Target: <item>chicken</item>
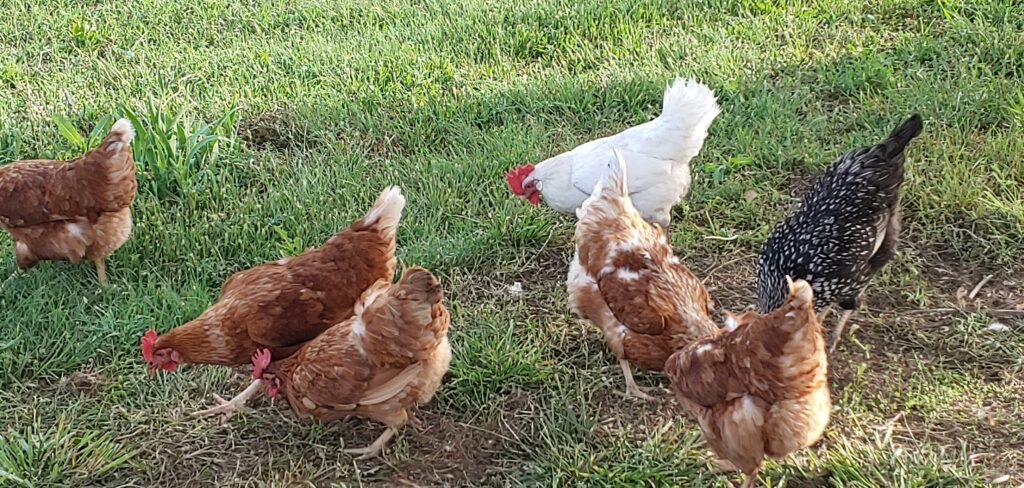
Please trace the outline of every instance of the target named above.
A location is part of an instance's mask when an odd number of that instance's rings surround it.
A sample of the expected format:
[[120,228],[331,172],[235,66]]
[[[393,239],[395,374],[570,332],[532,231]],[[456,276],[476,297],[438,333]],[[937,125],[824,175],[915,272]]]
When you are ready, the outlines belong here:
[[831,402],[827,382],[827,364],[823,334],[814,313],[812,289],[806,281],[788,281],[790,292],[782,307],[764,315],[748,312],[737,318],[728,315],[726,328],[710,337],[695,342],[675,353],[667,360],[665,368],[678,401],[697,420],[706,440],[714,452],[738,468],[746,475],[745,488],[753,486],[764,456],[779,458],[817,442],[829,421]]
[[105,139],[95,148],[78,158],[69,161],[35,160],[19,161],[0,167],[0,225],[11,234],[15,249],[16,264],[23,269],[29,269],[41,260],[66,260],[76,263],[85,258],[95,264],[99,283],[103,288],[108,285],[104,259],[128,241],[132,227],[131,205],[137,190],[135,167],[130,145],[135,133],[128,119],[120,119],[113,125]]
[[833,303],[845,310],[834,332],[832,351],[840,341],[844,327],[869,282],[894,255],[900,229],[899,190],[904,174],[904,151],[909,142],[922,131],[921,116],[913,115],[897,127],[887,138],[877,145],[851,150],[833,162],[825,171],[790,215],[775,227],[763,246],[756,264],[758,308],[765,313],[783,304],[787,294],[785,276],[809,281],[817,297],[816,308],[824,311],[818,319],[823,321]]
[[[233,274],[223,285],[220,299],[195,319],[159,336],[151,329],[141,339],[142,354],[150,370],[161,369],[173,372],[179,364],[247,365],[255,351],[267,348],[278,358],[285,358],[338,322],[351,316],[357,301],[363,292],[379,280],[393,278],[395,271],[396,230],[406,200],[397,186],[384,190],[364,217],[333,236],[322,246],[304,253]],[[249,397],[258,391],[260,381],[256,381],[229,403],[217,398],[222,405],[195,414],[200,415],[219,413],[230,415],[241,409]]]
[[627,397],[650,398],[635,384],[628,361],[634,361],[645,369],[661,371],[666,360],[673,352],[695,340],[711,334],[718,329],[710,317],[712,306],[711,300],[701,281],[682,264],[656,226],[646,223],[631,203],[628,193],[626,162],[618,151],[613,150],[615,157],[604,179],[595,186],[592,194],[579,209],[575,235],[576,250],[567,278],[570,305],[576,314],[600,328],[608,345],[617,359],[625,377]]
[[438,388],[451,360],[451,350],[447,336],[450,318],[443,302],[443,292],[436,279],[426,269],[416,267],[406,270],[400,280],[392,286],[389,281],[379,281],[363,295],[353,317],[339,323],[305,345],[293,356],[278,360],[268,349],[253,355],[253,375],[266,383],[270,397],[283,393],[294,413],[301,419],[312,418],[328,421],[353,415],[372,419],[387,424],[387,429],[369,447],[345,451],[366,458],[378,455],[386,444],[410,419],[409,409],[429,402]]
[[617,134],[588,142],[535,165],[527,165],[508,170],[506,177],[507,183],[514,194],[525,198],[533,204],[538,204],[541,198],[554,210],[564,213],[574,213],[588,197],[609,163],[614,163],[612,148],[618,148],[628,160],[630,198],[643,219],[667,229],[671,220],[671,210],[688,193],[691,180],[689,163],[701,149],[711,123],[720,111],[713,92],[706,86],[693,80],[678,79],[665,91],[662,114],[650,122],[629,128]]

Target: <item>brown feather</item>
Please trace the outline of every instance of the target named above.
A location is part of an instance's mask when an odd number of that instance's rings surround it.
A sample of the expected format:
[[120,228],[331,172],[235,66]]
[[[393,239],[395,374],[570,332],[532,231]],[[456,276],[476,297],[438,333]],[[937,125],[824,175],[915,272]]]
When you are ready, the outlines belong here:
[[680,262],[659,229],[643,220],[628,198],[622,173],[607,178],[584,204],[576,228],[575,239],[576,251],[567,282],[571,306],[575,312],[601,329],[616,358],[630,360],[647,369],[660,370],[671,353],[697,339],[714,333],[717,329],[710,316],[708,293],[699,279]]
[[300,418],[311,416],[323,420],[330,420],[350,415],[365,416],[398,428],[406,422],[405,410],[414,404],[423,404],[431,399],[448,367],[451,353],[447,333],[450,319],[440,286],[431,274],[422,268],[410,268],[394,286],[380,281],[365,293],[356,309],[356,315],[331,328],[305,345],[295,355],[271,364],[268,370],[279,383],[292,408]]
[[22,268],[30,268],[40,260],[68,260],[74,262],[84,259],[95,260],[102,259],[116,250],[128,239],[132,225],[130,206],[136,192],[135,166],[130,147],[133,132],[125,120],[117,124],[99,145],[82,156],[68,161],[36,160],[19,161],[0,167],[0,225],[11,234],[14,243],[17,264]]
[[827,382],[827,363],[822,332],[813,309],[812,291],[806,282],[799,281],[792,285],[789,299],[781,308],[764,315],[749,312],[737,318],[733,327],[691,344],[670,357],[665,368],[677,397],[685,408],[698,419],[706,439],[717,454],[729,460],[750,476],[759,468],[765,455],[777,458],[812,444],[820,438],[828,421],[831,406]]
[[170,348],[182,355],[182,363],[233,365],[248,364],[253,353],[258,349],[269,348],[275,360],[292,354],[303,344],[319,335],[334,325],[352,316],[355,304],[365,290],[379,280],[389,280],[394,274],[395,229],[404,201],[399,192],[390,201],[379,201],[366,214],[379,213],[383,204],[395,218],[368,226],[362,219],[331,237],[322,247],[308,250],[300,255],[265,264],[236,273],[223,284],[220,298],[197,318],[158,337],[155,350]]

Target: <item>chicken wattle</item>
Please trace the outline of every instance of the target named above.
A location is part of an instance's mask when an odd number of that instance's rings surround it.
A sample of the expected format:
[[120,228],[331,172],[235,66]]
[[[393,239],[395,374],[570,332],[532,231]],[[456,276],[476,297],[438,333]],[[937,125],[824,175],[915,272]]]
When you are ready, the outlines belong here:
[[[140,341],[142,356],[150,370],[174,371],[179,364],[209,364],[231,366],[249,364],[252,353],[268,348],[278,360],[287,357],[337,323],[352,316],[358,300],[364,291],[379,280],[392,278],[397,264],[395,255],[397,227],[406,201],[398,186],[384,190],[370,209],[363,217],[337,233],[318,248],[310,249],[299,255],[260,265],[234,274],[223,284],[220,299],[195,319],[162,334],[149,330]],[[259,388],[257,381],[231,401],[195,414],[234,414]]]

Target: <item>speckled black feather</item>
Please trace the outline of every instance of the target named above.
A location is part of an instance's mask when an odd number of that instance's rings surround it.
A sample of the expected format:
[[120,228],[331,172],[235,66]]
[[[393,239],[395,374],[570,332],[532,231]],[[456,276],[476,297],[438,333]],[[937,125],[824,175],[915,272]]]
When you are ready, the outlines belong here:
[[847,310],[856,309],[861,294],[868,283],[893,256],[900,229],[899,190],[904,174],[904,148],[922,129],[922,121],[919,115],[913,115],[896,128],[887,138],[877,145],[851,150],[836,160],[828,167],[790,215],[776,226],[764,244],[756,264],[758,307],[764,313],[783,305],[789,291],[785,276],[806,280],[812,285],[815,297],[815,307],[820,310],[832,302]]

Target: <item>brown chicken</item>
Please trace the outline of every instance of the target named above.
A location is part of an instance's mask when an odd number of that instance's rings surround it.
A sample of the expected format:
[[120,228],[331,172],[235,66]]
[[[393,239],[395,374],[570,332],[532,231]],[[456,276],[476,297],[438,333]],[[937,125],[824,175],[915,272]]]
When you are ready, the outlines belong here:
[[813,308],[813,292],[807,281],[789,281],[789,296],[780,308],[763,315],[750,311],[737,318],[729,316],[726,329],[711,337],[695,342],[671,356],[665,366],[677,398],[686,410],[696,418],[710,447],[746,475],[743,488],[753,487],[764,456],[778,458],[813,444],[820,438],[829,420],[831,404],[827,381],[827,363],[823,334]]
[[364,294],[352,317],[336,325],[305,345],[293,356],[272,362],[272,352],[263,350],[253,356],[253,375],[267,383],[271,398],[282,392],[298,418],[312,418],[328,421],[353,415],[372,419],[387,424],[387,429],[367,448],[345,450],[364,458],[378,455],[386,444],[410,419],[410,408],[430,402],[449,366],[452,352],[447,338],[450,316],[443,303],[443,292],[435,278],[426,270],[417,267],[406,270],[396,285],[382,279]]
[[[340,321],[351,316],[356,302],[364,291],[379,280],[394,277],[395,266],[396,230],[406,200],[397,186],[384,190],[366,215],[332,237],[320,248],[308,250],[300,255],[265,264],[234,274],[224,283],[219,300],[195,319],[160,336],[153,330],[147,331],[141,341],[142,354],[150,370],[161,369],[172,372],[179,364],[192,363],[234,366],[249,364],[251,355],[259,349],[269,348],[276,358],[284,358],[294,353],[305,343]],[[259,389],[258,379],[229,403],[217,397],[221,405],[195,414],[234,413]]]
[[131,205],[136,193],[135,165],[130,146],[135,132],[127,119],[120,119],[113,125],[105,139],[95,148],[78,158],[69,161],[37,160],[19,161],[0,167],[0,224],[13,238],[17,267],[24,269],[32,268],[39,260],[67,260],[76,263],[85,258],[95,264],[100,285],[104,287],[108,285],[104,259],[127,241],[132,229]]
[[718,329],[710,317],[711,300],[701,281],[688,270],[674,254],[659,227],[645,222],[631,203],[626,183],[626,166],[619,151],[615,151],[616,161],[610,164],[606,175],[579,210],[575,236],[576,253],[570,267],[567,282],[570,303],[575,313],[601,329],[624,374],[627,397],[650,398],[635,384],[628,361],[632,361],[646,369],[660,371],[672,353],[697,339],[710,335]]

